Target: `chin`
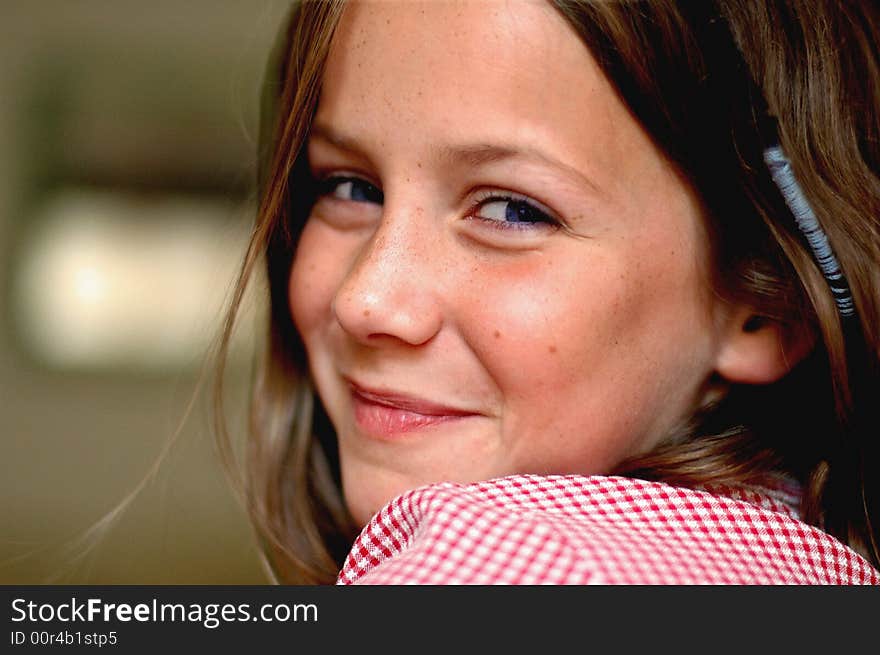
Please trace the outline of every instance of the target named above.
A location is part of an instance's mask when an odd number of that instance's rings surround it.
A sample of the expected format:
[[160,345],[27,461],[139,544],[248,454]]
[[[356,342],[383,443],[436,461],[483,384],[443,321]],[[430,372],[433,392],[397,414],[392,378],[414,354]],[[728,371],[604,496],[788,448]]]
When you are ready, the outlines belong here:
[[375,514],[386,504],[394,498],[410,489],[421,485],[402,486],[395,488],[385,486],[381,489],[374,488],[366,488],[361,485],[343,485],[343,493],[348,510],[357,525],[361,527],[366,526]]
[[364,527],[376,513],[386,504],[397,496],[411,489],[426,484],[412,478],[362,465],[342,465],[342,490],[346,505],[352,517],[358,526]]
[[357,526],[365,526],[380,509],[394,498],[413,489],[438,482],[452,480],[441,472],[402,473],[391,469],[377,467],[362,463],[346,463],[343,457],[342,466],[342,490],[346,505]]

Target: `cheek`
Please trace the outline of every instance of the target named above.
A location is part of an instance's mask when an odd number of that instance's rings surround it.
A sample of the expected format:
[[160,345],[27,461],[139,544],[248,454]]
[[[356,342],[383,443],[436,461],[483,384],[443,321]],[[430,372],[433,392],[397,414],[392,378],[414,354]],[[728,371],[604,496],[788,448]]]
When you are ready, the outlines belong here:
[[332,313],[332,302],[339,285],[345,274],[345,259],[339,255],[345,252],[345,245],[338,236],[317,221],[308,221],[302,231],[293,260],[288,287],[288,300],[294,323],[308,346],[317,330],[326,325]]
[[481,283],[468,304],[471,319],[460,322],[470,330],[465,336],[505,393],[505,397],[512,400],[522,397],[548,397],[549,393],[582,380],[590,362],[596,363],[598,354],[612,350],[618,345],[621,326],[628,322],[627,312],[632,310],[632,291],[611,280],[610,266],[597,263],[595,274],[586,274],[581,266],[568,265],[566,256],[505,266],[503,270],[485,271],[480,277]]
[[668,429],[681,412],[687,411],[690,389],[696,377],[689,349],[697,348],[703,317],[690,272],[666,260],[640,264],[644,259],[595,254],[586,259],[591,264],[585,271],[585,256],[547,259],[504,269],[503,275],[484,274],[480,288],[468,306],[473,320],[460,322],[471,330],[465,337],[499,389],[503,404],[503,430],[513,469],[540,473],[556,471],[585,473],[606,472],[643,445],[644,439]]

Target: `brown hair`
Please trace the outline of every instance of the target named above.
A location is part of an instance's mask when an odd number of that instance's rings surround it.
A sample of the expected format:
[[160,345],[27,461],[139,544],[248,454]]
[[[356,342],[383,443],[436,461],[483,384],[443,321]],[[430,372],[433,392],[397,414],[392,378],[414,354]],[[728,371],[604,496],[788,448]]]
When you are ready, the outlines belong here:
[[[880,388],[880,123],[879,11],[870,3],[805,0],[692,0],[598,0],[578,2],[559,0],[556,7],[580,36],[633,115],[704,202],[712,244],[716,293],[755,308],[756,321],[774,321],[789,335],[807,331],[819,335],[811,354],[775,385],[735,387],[652,452],[622,463],[615,473],[691,486],[758,483],[775,474],[794,476],[804,484],[803,516],[877,563],[880,496],[877,393]],[[303,148],[318,99],[323,68],[343,5],[338,1],[296,4],[265,87],[258,216],[224,332],[216,393],[221,450],[236,468],[218,404],[222,395],[222,365],[244,291],[262,261],[268,274],[271,319],[267,344],[253,385],[244,495],[273,571],[285,583],[332,583],[356,531],[341,496],[335,434],[310,384],[303,347],[289,313],[287,287],[294,248],[310,206],[311,192]],[[858,316],[842,322],[827,283],[762,162],[761,110],[765,105],[778,120],[779,138],[849,281]]]

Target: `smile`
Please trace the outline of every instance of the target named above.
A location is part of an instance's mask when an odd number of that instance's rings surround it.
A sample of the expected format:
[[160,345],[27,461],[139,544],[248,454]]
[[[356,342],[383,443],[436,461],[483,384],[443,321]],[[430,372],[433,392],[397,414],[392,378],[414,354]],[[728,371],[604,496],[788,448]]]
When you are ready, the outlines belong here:
[[475,413],[434,403],[403,394],[392,392],[369,390],[350,382],[355,421],[362,432],[370,436],[388,438],[479,415]]

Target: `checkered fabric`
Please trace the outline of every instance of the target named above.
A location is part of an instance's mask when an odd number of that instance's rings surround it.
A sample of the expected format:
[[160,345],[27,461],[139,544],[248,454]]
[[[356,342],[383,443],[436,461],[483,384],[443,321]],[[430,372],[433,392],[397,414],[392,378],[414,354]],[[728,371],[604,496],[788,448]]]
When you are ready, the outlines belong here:
[[337,584],[876,584],[880,584],[880,575],[867,561],[822,531],[797,520],[797,489],[783,485],[773,488],[709,487],[699,490],[680,488],[660,483],[617,477],[547,476],[519,475],[465,485],[441,483],[410,491],[389,502],[360,533],[340,573]]

